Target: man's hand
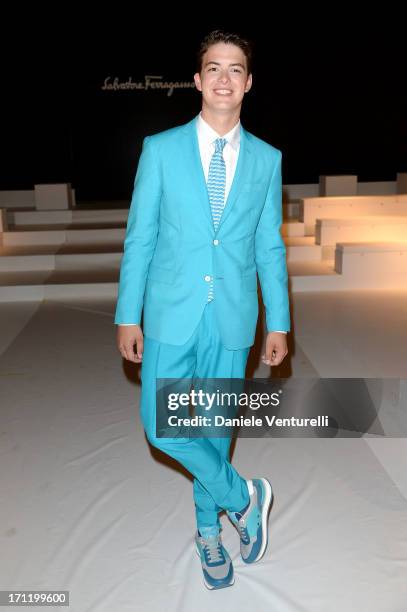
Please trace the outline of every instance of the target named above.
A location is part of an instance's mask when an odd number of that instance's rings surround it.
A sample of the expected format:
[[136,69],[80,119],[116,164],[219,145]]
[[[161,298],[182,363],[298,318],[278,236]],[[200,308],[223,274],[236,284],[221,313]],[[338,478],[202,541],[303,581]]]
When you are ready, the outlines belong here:
[[267,365],[276,366],[280,364],[288,353],[287,344],[287,335],[283,333],[279,332],[269,332],[267,336],[266,343],[266,348],[265,353],[262,357],[262,361]]
[[[142,361],[143,347],[143,334],[140,325],[128,325],[125,326],[117,325],[117,345],[119,351],[124,358],[135,363],[139,363]],[[137,348],[137,353],[134,352],[134,347],[135,343]]]

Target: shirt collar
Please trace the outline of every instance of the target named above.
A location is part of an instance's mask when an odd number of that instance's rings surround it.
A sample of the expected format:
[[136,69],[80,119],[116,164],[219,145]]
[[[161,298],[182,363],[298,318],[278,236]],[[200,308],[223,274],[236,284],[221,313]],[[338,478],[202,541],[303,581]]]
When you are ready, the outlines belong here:
[[[202,116],[200,112],[197,118],[197,127],[198,135],[201,140],[204,144],[208,146],[221,136],[202,118]],[[239,146],[240,142],[240,118],[236,125],[227,133],[223,136],[226,140],[233,148],[237,150]]]

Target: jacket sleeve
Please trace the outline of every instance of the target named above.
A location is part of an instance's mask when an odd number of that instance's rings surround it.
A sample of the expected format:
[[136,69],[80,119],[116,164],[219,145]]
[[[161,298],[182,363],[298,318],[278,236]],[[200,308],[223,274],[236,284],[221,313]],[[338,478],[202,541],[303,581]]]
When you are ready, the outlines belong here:
[[114,323],[119,324],[140,321],[143,303],[148,268],[156,246],[158,231],[159,211],[162,187],[161,176],[151,137],[145,137],[136,174],[127,224],[124,243],[124,250],[121,262],[117,302]]
[[280,232],[282,223],[282,187],[281,164],[282,156],[281,151],[277,150],[277,155],[264,206],[255,234],[255,256],[256,266],[259,277],[266,314],[266,325],[268,331],[280,330],[285,331],[290,331],[290,320],[288,286],[288,277],[286,259],[286,248]]

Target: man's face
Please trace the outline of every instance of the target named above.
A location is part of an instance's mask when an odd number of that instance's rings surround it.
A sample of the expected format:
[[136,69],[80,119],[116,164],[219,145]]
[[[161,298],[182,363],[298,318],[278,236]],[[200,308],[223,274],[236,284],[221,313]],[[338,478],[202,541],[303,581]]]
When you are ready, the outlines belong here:
[[218,43],[209,47],[203,58],[201,72],[194,75],[194,79],[197,89],[202,92],[203,107],[215,112],[223,112],[227,113],[234,110],[239,110],[245,93],[251,88],[252,76],[247,74],[247,62],[243,51],[235,45],[230,43]]

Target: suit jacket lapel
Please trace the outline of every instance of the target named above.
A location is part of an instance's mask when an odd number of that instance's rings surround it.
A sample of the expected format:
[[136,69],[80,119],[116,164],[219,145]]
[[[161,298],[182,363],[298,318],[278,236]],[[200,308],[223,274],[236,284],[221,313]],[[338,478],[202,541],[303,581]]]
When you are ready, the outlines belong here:
[[218,227],[218,232],[229,214],[240,192],[241,187],[244,181],[244,176],[249,176],[250,166],[251,162],[252,164],[250,143],[246,133],[242,126],[240,126],[240,142],[239,153],[234,176],[232,183]]
[[192,183],[194,187],[194,191],[202,207],[205,218],[213,230],[213,222],[208,192],[204,172],[200,155],[199,145],[196,124],[197,116],[194,119],[185,125],[184,133],[186,137],[186,143],[187,167],[191,169]]

